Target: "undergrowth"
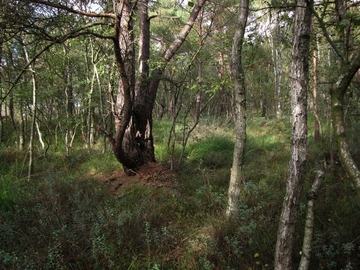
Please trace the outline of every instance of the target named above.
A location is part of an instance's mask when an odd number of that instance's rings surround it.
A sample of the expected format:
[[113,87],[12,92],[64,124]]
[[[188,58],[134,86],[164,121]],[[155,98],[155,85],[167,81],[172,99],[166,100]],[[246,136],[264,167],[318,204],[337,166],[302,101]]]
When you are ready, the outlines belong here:
[[[75,148],[70,158],[58,152],[49,152],[47,156],[37,155],[34,177],[30,182],[26,182],[26,153],[7,148],[1,148],[0,183],[0,269],[7,269],[246,269],[272,269],[277,230],[288,169],[290,130],[286,120],[270,120],[262,118],[255,118],[248,121],[248,136],[245,157],[245,172],[246,183],[239,206],[239,214],[234,220],[228,221],[224,218],[234,139],[233,129],[230,125],[222,126],[215,122],[200,123],[189,140],[182,167],[176,169],[177,185],[165,188],[136,185],[127,186],[120,197],[112,196],[96,177],[97,173],[110,173],[121,168],[111,153],[100,154],[100,150],[87,151]],[[308,174],[298,223],[294,261],[299,262],[306,211],[306,191],[310,188],[315,169],[322,164],[327,163],[325,178],[321,186],[315,206],[315,221],[311,269],[358,269],[360,265],[359,207],[352,187],[338,164],[330,164],[324,157],[324,145],[319,145],[309,139]],[[167,162],[166,136],[170,123],[155,125],[157,156],[159,162]]]

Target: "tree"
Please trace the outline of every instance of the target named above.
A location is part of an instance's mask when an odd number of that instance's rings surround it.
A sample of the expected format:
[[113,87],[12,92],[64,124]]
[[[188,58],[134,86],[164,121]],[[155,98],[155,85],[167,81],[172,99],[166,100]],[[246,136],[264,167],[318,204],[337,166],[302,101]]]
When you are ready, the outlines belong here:
[[[55,2],[43,0],[29,0],[21,3],[21,8],[15,9],[20,11],[11,11],[13,23],[5,27],[14,32],[23,30],[49,43],[32,59],[28,65],[55,44],[62,43],[69,39],[78,37],[91,35],[100,38],[113,40],[115,57],[119,75],[119,81],[113,114],[115,119],[115,127],[116,133],[114,137],[104,129],[101,130],[110,138],[113,145],[114,154],[127,172],[136,171],[143,165],[149,162],[155,161],[152,128],[152,115],[156,96],[160,80],[167,65],[176,53],[185,40],[193,26],[198,15],[207,0],[199,0],[188,5],[192,7],[188,20],[169,47],[164,50],[160,61],[151,62],[150,55],[150,23],[156,16],[149,16],[148,10],[152,3],[148,0],[135,1],[127,0],[113,1],[114,13],[95,13],[87,10],[92,2],[83,1],[79,2],[78,9],[69,6],[66,1]],[[109,35],[105,27],[109,27],[109,19],[114,27],[114,35]],[[8,10],[13,10],[16,4],[13,0],[7,4]],[[67,33],[63,34],[66,29],[70,29]],[[97,27],[102,27],[99,32]],[[29,18],[29,24],[25,18]],[[138,22],[137,27],[134,22]]]
[[298,0],[295,11],[295,18],[293,44],[291,62],[291,98],[292,120],[291,152],[291,156],[289,166],[289,175],[286,185],[286,192],[283,203],[280,219],[276,246],[274,268],[278,270],[283,269],[293,269],[292,261],[293,249],[295,238],[295,229],[306,171],[307,143],[307,96],[309,76],[308,77],[309,65],[309,58],[311,26],[311,19],[312,1]]
[[[37,89],[36,82],[35,69],[35,65],[30,65],[31,78],[32,90],[32,94],[31,115],[30,131],[29,150],[29,157],[28,170],[28,174],[27,178],[29,182],[30,181],[34,168],[34,142],[35,126],[37,110]],[[26,61],[29,62],[29,58],[27,50],[25,46],[23,46],[24,53]]]
[[246,105],[245,76],[242,64],[242,56],[241,56],[244,37],[248,14],[249,4],[249,0],[241,0],[239,10],[237,26],[234,36],[233,41],[231,60],[231,68],[234,81],[234,86],[232,95],[233,103],[233,111],[236,130],[236,138],[233,156],[233,164],[232,164],[228,196],[228,203],[226,213],[227,218],[233,218],[237,213],[239,196],[242,183],[243,185],[243,172],[244,154],[246,139]]
[[356,192],[358,200],[360,201],[360,171],[353,158],[350,151],[346,137],[344,118],[344,100],[349,86],[353,78],[360,68],[360,44],[356,43],[358,32],[356,31],[351,31],[351,20],[355,25],[359,25],[359,19],[356,14],[347,13],[348,8],[345,1],[335,1],[335,5],[338,21],[340,31],[339,35],[342,46],[337,46],[333,43],[337,48],[338,56],[340,58],[339,73],[335,83],[330,87],[331,105],[331,112],[334,131],[337,144],[338,153],[343,167],[352,182]]
[[199,13],[206,0],[200,0],[195,4],[193,9],[187,22],[171,45],[166,49],[162,56],[163,60],[158,66],[152,67],[152,71],[150,74],[149,58],[150,60],[150,19],[148,16],[148,0],[142,1],[138,1],[136,5],[137,9],[139,25],[138,50],[139,50],[137,72],[135,71],[136,55],[134,49],[133,14],[133,1],[126,0],[119,2],[115,2],[115,30],[114,45],[117,64],[120,76],[119,88],[117,94],[115,118],[116,126],[116,137],[112,139],[115,156],[123,165],[126,170],[135,171],[144,164],[155,161],[152,128],[152,114],[159,83],[167,63],[171,60],[186,38],[192,28]]
[[[345,115],[346,106],[345,102],[345,98],[349,91],[349,87],[354,77],[360,68],[360,54],[359,32],[358,28],[360,21],[358,14],[359,2],[349,2],[340,0],[334,2],[334,8],[330,10],[327,2],[318,13],[315,9],[313,13],[326,40],[333,53],[332,59],[336,61],[336,69],[332,71],[332,77],[337,79],[331,82],[330,92],[331,102],[331,118],[335,137],[337,145],[338,154],[342,165],[346,173],[350,179],[356,192],[358,200],[360,201],[360,171],[357,164],[352,157],[346,134]],[[325,12],[328,8],[331,12]]]
[[358,51],[354,53],[354,55],[350,62],[347,61],[341,64],[340,69],[340,75],[338,79],[337,77],[336,83],[332,85],[330,90],[331,98],[331,110],[333,126],[337,144],[337,147],[342,166],[352,182],[357,195],[358,200],[360,201],[360,171],[353,158],[350,151],[346,137],[346,132],[344,121],[344,98],[352,79],[360,67],[360,55]]

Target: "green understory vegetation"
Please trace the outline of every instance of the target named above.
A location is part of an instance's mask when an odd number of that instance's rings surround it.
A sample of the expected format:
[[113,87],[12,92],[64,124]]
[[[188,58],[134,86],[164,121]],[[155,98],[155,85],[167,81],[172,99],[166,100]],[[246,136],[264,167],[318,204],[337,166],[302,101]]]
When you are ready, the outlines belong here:
[[[65,157],[61,148],[49,150],[46,156],[40,151],[36,154],[35,171],[31,181],[27,182],[27,152],[2,146],[0,153],[0,269],[241,269],[272,269],[279,215],[285,190],[285,182],[288,174],[290,126],[288,117],[278,120],[253,117],[248,119],[248,134],[245,158],[245,184],[239,205],[238,218],[229,222],[224,219],[234,140],[234,130],[231,121],[203,120],[193,132],[183,154],[183,162],[176,162],[181,154],[181,131],[175,139],[175,148],[171,156],[174,164],[182,164],[174,167],[175,178],[170,186],[144,186],[135,184],[124,187],[122,196],[113,196],[96,177],[99,173],[109,173],[122,169],[110,150],[102,154],[100,149],[85,150],[80,147],[74,149],[70,157]],[[297,238],[294,256],[295,262],[299,262],[306,211],[306,192],[310,187],[317,169],[322,168],[326,171],[315,204],[315,220],[310,269],[360,269],[360,213],[353,189],[336,158],[336,151],[330,151],[329,140],[330,133],[323,127],[324,142],[314,142],[310,123],[308,158],[308,171],[297,229]],[[169,162],[168,136],[171,123],[162,120],[154,127],[157,161],[167,166]],[[358,139],[350,132],[354,150]]]

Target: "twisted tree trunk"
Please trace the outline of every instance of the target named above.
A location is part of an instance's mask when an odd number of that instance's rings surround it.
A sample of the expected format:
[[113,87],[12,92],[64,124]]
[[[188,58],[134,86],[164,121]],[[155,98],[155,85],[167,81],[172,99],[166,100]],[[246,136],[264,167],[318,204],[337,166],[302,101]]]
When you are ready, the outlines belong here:
[[[206,0],[200,0],[195,4],[193,9],[187,22],[174,41],[163,54],[163,63],[154,70],[150,76],[149,70],[150,48],[150,19],[148,16],[148,0],[130,1],[132,0],[124,0],[120,1],[114,1],[115,17],[115,25],[114,48],[120,77],[114,114],[115,118],[116,134],[115,138],[111,138],[113,145],[114,154],[126,171],[131,172],[137,171],[140,167],[149,162],[155,161],[152,127],[153,123],[152,114],[158,88],[161,77],[167,64],[172,58],[185,40],[193,26],[198,15]],[[138,58],[136,64],[134,43],[133,18],[136,7],[139,25],[138,48]]]
[[340,75],[338,79],[335,84],[333,84],[330,90],[331,100],[331,111],[334,133],[336,139],[338,152],[341,162],[342,166],[352,182],[357,195],[358,200],[360,203],[360,172],[351,155],[349,147],[347,141],[345,132],[344,115],[344,97],[353,77],[360,68],[360,58],[359,47],[358,50],[351,60],[351,63],[343,63],[340,69]]

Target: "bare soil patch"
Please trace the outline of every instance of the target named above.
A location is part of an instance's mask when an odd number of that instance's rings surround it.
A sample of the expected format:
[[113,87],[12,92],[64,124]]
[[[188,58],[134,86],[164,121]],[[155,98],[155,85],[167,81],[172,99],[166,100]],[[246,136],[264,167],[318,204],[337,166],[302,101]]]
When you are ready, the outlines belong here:
[[117,196],[121,195],[121,190],[131,185],[151,186],[162,187],[170,187],[176,185],[177,182],[175,173],[169,168],[162,164],[154,163],[148,163],[141,168],[135,175],[131,176],[127,175],[123,170],[116,171],[110,174],[100,174],[93,176],[106,186],[108,190],[112,195]]

